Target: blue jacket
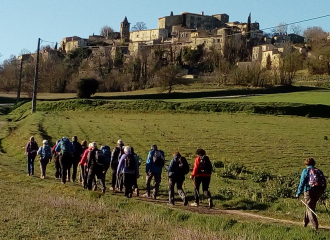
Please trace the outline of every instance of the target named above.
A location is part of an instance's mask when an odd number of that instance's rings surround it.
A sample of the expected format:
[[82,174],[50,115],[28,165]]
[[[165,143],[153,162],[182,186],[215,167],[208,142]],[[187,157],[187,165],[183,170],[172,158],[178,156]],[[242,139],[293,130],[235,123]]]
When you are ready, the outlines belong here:
[[296,196],[298,196],[304,192],[306,192],[310,190],[311,188],[309,184],[309,170],[312,168],[314,168],[314,166],[307,166],[302,172],[300,179],[300,182],[297,191]]
[[[164,167],[164,163],[163,165],[159,167],[154,164],[153,160],[154,150],[150,150],[148,154],[148,156],[146,162],[146,173],[150,172],[155,173],[162,173],[162,168]],[[165,158],[164,152],[160,150],[158,150],[164,157]]]
[[[123,173],[127,173],[134,174],[137,176],[139,175],[139,169],[138,160],[135,154],[134,156],[136,164],[135,169],[136,170],[129,170],[125,168],[125,159],[127,155],[126,153],[124,154],[120,157],[120,158],[117,169],[117,174]],[[129,154],[131,154],[130,152]]]
[[174,157],[171,161],[169,166],[167,167],[166,168],[168,172],[168,177],[173,179],[174,180],[183,180],[185,179],[185,175],[181,173],[180,168],[180,163],[177,156],[174,156]]
[[[61,152],[61,148],[63,137],[61,140],[57,145],[55,149],[55,151],[60,153]],[[70,143],[70,149],[73,154],[75,150],[71,142]]]

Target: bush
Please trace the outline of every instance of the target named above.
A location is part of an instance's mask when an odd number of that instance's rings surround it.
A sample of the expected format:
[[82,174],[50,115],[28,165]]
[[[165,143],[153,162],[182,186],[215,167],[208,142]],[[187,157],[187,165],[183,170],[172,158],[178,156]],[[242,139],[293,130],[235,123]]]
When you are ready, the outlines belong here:
[[80,98],[90,98],[91,96],[91,95],[95,94],[98,89],[99,85],[99,82],[96,80],[92,78],[88,78],[86,79],[80,79],[80,80],[77,85],[77,97]]

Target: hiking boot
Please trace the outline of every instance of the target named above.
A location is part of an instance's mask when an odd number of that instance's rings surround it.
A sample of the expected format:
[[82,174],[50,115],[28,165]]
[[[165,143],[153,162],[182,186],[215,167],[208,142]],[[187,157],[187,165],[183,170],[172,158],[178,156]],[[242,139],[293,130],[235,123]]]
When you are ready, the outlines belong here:
[[129,193],[128,196],[128,198],[132,198],[132,193]]
[[146,193],[142,195],[142,197],[149,198],[150,198],[150,194]]
[[197,207],[199,206],[199,204],[195,202],[196,203],[191,203],[190,206]]
[[184,206],[187,206],[188,205],[188,201],[186,199],[184,202]]
[[139,197],[139,189],[137,188],[136,187],[135,192],[137,197]]
[[209,208],[213,208],[213,202],[211,198],[208,199],[209,204]]

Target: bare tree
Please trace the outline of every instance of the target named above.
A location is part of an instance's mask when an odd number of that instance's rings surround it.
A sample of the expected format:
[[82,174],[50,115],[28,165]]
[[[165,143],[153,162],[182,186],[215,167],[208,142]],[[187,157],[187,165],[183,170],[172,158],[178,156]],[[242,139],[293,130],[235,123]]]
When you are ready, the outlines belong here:
[[131,31],[137,31],[146,30],[147,28],[146,23],[142,22],[137,22],[131,29]]
[[313,26],[315,27],[309,27],[305,30],[303,34],[306,39],[309,43],[318,42],[319,42],[327,38],[327,34],[322,28],[318,26]]
[[180,84],[185,84],[189,81],[187,79],[183,79],[178,76],[181,72],[181,68],[177,66],[173,65],[168,65],[157,72],[155,76],[155,82],[156,86],[159,86],[161,91],[168,91],[169,95],[172,91],[174,86]]
[[272,30],[273,35],[286,35],[287,33],[288,25],[286,23],[283,22],[279,23],[276,27],[275,26]]
[[290,29],[291,29],[291,32],[295,34],[300,35],[302,34],[302,27],[299,25],[296,24],[292,25]]
[[103,36],[107,37],[110,33],[114,32],[114,30],[110,27],[106,25],[104,26],[100,29],[100,35]]

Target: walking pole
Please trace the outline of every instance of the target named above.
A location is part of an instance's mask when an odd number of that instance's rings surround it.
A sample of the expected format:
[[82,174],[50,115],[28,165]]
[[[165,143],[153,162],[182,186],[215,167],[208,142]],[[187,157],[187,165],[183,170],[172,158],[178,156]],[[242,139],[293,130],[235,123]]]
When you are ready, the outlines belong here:
[[330,218],[330,215],[327,208],[325,203],[323,199],[322,202]]
[[313,214],[317,217],[318,217],[316,213],[302,200],[300,200]]

